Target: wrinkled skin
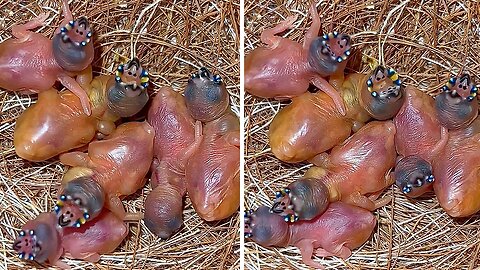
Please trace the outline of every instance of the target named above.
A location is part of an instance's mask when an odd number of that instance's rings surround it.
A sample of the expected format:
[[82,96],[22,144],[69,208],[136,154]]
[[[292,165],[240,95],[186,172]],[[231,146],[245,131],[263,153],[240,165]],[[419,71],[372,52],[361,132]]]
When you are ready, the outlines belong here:
[[[53,39],[51,40],[41,34],[29,31],[35,28],[42,26],[48,17],[45,13],[34,19],[22,25],[16,25],[12,27],[12,34],[14,38],[7,40],[0,44],[0,87],[9,91],[20,91],[28,93],[38,93],[49,90],[58,81],[71,91],[80,99],[83,111],[89,116],[91,110],[88,98],[80,83],[83,76],[89,76],[88,71],[94,56],[94,49],[91,40],[92,33],[87,20],[83,17],[74,21],[66,0],[62,0],[62,9],[64,17],[60,27],[55,32]],[[72,78],[78,75],[77,81]]]
[[313,254],[322,257],[337,256],[341,258],[346,259],[351,256],[351,250],[359,247],[368,240],[374,229],[376,224],[376,218],[367,210],[341,202],[335,202],[330,205],[323,215],[319,216],[312,220],[308,221],[301,221],[293,224],[285,223],[281,217],[270,212],[266,206],[261,206],[255,211],[246,212],[245,217],[245,237],[249,238],[261,245],[266,247],[273,246],[282,247],[291,246],[295,246],[300,249],[303,262],[309,266],[319,269],[325,269],[322,265],[312,259]]
[[317,156],[313,162],[319,167],[312,167],[305,174],[303,178],[292,183],[286,188],[278,192],[271,210],[284,217],[285,221],[292,222],[299,220],[311,220],[324,212],[330,202],[341,201],[367,209],[371,211],[387,203],[391,198],[386,198],[375,201],[383,190],[395,182],[389,174],[395,163],[396,154],[394,145],[395,127],[391,121],[383,121],[381,122],[370,122],[349,138],[342,144],[333,148],[330,155],[325,154]]
[[[294,163],[312,159],[317,155],[326,151],[344,141],[350,134],[352,130],[356,132],[371,118],[382,120],[392,118],[399,110],[405,98],[405,91],[401,84],[395,71],[379,66],[368,74],[349,74],[344,81],[339,78],[331,81],[338,90],[346,106],[346,116],[341,115],[335,106],[332,99],[323,92],[311,93],[306,93],[294,98],[290,104],[280,110],[272,121],[269,131],[269,141],[273,154],[282,161]],[[366,83],[370,80],[370,88]]]
[[[125,71],[118,81],[115,76],[99,76],[93,79],[85,77],[82,83],[88,94],[92,109],[92,115],[88,116],[83,113],[82,107],[79,99],[69,91],[59,93],[54,89],[39,93],[38,102],[25,110],[16,122],[14,137],[15,151],[20,157],[32,161],[43,161],[68,151],[85,145],[95,138],[101,139],[113,132],[115,128],[115,122],[122,117],[132,116],[141,110],[148,101],[148,95],[145,88],[140,83],[149,77],[141,74],[147,72],[140,65],[138,59],[134,59],[120,66]],[[135,74],[128,77],[126,72],[135,70]]]
[[449,132],[449,139],[444,149],[433,162],[433,169],[435,173],[435,181],[433,185],[435,193],[441,206],[450,216],[457,217],[464,217],[472,215],[480,210],[480,202],[479,198],[480,194],[480,119],[478,116],[475,121],[465,129],[453,131]]
[[119,218],[125,220],[137,220],[143,218],[143,214],[135,213],[127,214],[119,197],[132,194],[145,184],[145,177],[150,168],[153,157],[153,147],[154,129],[146,122],[129,122],[121,125],[109,136],[105,140],[89,143],[88,153],[78,152],[67,153],[60,156],[60,160],[64,165],[72,166],[63,177],[62,186],[55,209],[58,219],[58,225],[62,227],[79,227],[100,214],[100,210],[104,207],[110,210]]
[[187,192],[198,215],[208,221],[220,220],[230,216],[238,209],[240,197],[240,176],[239,172],[240,162],[240,125],[238,117],[230,110],[228,93],[219,75],[212,75],[203,67],[197,74],[192,75],[185,91],[185,99],[188,110],[195,120],[203,121],[203,139],[197,151],[191,156],[186,167],[186,176]]
[[47,262],[62,269],[71,269],[68,265],[59,260],[62,255],[74,259],[84,259],[92,262],[96,262],[100,259],[99,255],[111,252],[117,248],[129,232],[126,224],[112,213],[104,210],[99,216],[86,225],[81,228],[72,228],[58,229],[56,222],[56,217],[54,213],[42,213],[36,218],[27,222],[22,228],[22,231],[14,242],[13,249],[18,252],[21,259],[29,260],[33,260],[39,263],[43,263]]
[[183,198],[186,193],[185,176],[185,166],[189,158],[197,149],[201,141],[201,122],[195,127],[195,122],[187,110],[183,96],[170,88],[165,87],[160,89],[154,99],[149,111],[147,120],[155,130],[154,149],[154,160],[152,166],[152,173],[151,182],[153,190],[147,197],[145,203],[145,215],[144,220],[147,227],[158,236],[163,239],[167,239],[182,226]]
[[343,72],[350,52],[351,41],[349,36],[335,32],[318,37],[321,26],[314,3],[310,8],[310,13],[312,17],[312,24],[305,36],[303,45],[289,39],[280,37],[275,35],[293,27],[297,16],[292,16],[281,22],[273,28],[264,30],[260,40],[268,46],[256,48],[245,57],[245,90],[253,95],[267,98],[286,99],[294,97],[306,92],[311,83],[329,95],[333,100],[340,113],[344,114],[344,105],[337,91],[326,81],[325,77],[343,76]]
[[410,86],[406,88],[406,101],[394,119],[394,123],[397,130],[395,138],[395,144],[397,152],[401,158],[396,165],[394,176],[397,184],[404,194],[410,197],[418,197],[431,190],[434,177],[432,170],[431,163],[443,148],[447,142],[448,138],[448,130],[440,124],[437,118],[434,101],[432,97],[417,89]]
[[477,94],[478,90],[471,78],[468,74],[464,74],[459,77],[452,77],[442,89],[442,91],[435,99],[436,110],[438,118],[441,124],[450,130],[454,130],[466,128],[477,116],[479,108]]

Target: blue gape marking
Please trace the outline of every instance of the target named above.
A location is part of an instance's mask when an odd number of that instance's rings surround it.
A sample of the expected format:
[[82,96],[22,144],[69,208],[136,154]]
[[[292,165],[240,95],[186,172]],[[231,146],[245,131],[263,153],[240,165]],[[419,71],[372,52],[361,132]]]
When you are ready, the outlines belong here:
[[84,16],[75,21],[71,21],[61,28],[59,33],[54,36],[52,40],[53,52],[56,62],[64,69],[68,71],[76,72],[84,70],[91,62],[93,55],[93,45],[87,48],[87,44],[90,44],[92,35],[87,19]]
[[347,60],[351,53],[350,49],[351,47],[351,41],[350,36],[336,32],[332,32],[316,38],[310,45],[308,59],[310,65],[316,72],[325,77],[336,73],[340,66],[339,64]]
[[446,84],[442,87],[441,92],[435,99],[435,103],[436,109],[440,123],[445,127],[451,130],[461,129],[466,127],[478,116],[478,104],[477,99],[478,87],[474,84],[469,75],[466,73],[459,77],[451,77]]
[[149,84],[149,72],[141,66],[139,59],[134,57],[133,59],[124,64],[118,66],[115,76],[115,83],[107,91],[108,106],[111,112],[120,117],[130,117],[136,114],[145,106],[148,101],[149,97],[147,92],[147,88]]
[[222,78],[217,74],[213,75],[203,66],[199,71],[191,75],[184,93],[187,107],[194,119],[206,122],[210,121],[223,114],[229,107],[229,96]]

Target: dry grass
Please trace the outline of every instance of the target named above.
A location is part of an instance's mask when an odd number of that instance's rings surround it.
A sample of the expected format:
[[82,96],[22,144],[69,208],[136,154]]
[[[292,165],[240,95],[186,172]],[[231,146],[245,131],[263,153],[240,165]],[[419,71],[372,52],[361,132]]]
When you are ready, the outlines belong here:
[[[74,15],[87,15],[95,32],[94,37],[96,52],[94,68],[96,74],[111,74],[117,65],[136,54],[149,71],[154,85],[153,90],[168,84],[180,91],[185,87],[189,75],[202,65],[223,77],[232,96],[232,107],[237,113],[239,106],[239,0],[201,1],[164,1],[102,0],[98,1],[88,0],[70,3]],[[130,223],[130,233],[126,240],[114,253],[102,256],[99,263],[94,264],[76,260],[64,260],[75,269],[239,269],[239,222],[238,215],[220,222],[205,223],[196,214],[187,199],[184,214],[185,225],[179,233],[167,241],[160,240],[150,233],[143,223]],[[36,96],[20,96],[0,90],[0,269],[21,269],[42,266],[24,263],[17,258],[11,247],[21,225],[41,212],[52,210],[53,200],[65,167],[55,159],[39,163],[26,162],[15,155],[13,144],[14,123],[22,111],[36,100]],[[43,12],[50,12],[48,25],[38,30],[50,37],[60,21],[58,0],[24,1],[0,0],[0,40],[9,39],[11,26],[15,23],[24,22]],[[126,199],[125,204],[130,211],[142,211],[144,199],[150,190],[148,186]]]
[[[447,0],[403,1],[347,1],[324,1],[317,6],[322,16],[323,30],[327,32],[335,30],[352,34],[355,49],[363,55],[371,57],[398,70],[406,84],[417,86],[424,91],[434,94],[448,80],[449,76],[462,70],[469,71],[479,83],[480,67],[480,43],[479,4],[474,2],[460,2]],[[380,221],[371,239],[362,247],[354,251],[352,257],[345,261],[337,258],[327,259],[317,259],[330,269],[473,269],[480,266],[480,214],[467,219],[451,219],[441,208],[432,193],[418,200],[410,200],[401,194],[396,186],[392,186],[383,194],[394,196],[392,203],[374,212]],[[246,95],[245,101],[246,153],[245,176],[246,208],[255,208],[262,204],[270,204],[276,190],[301,177],[310,165],[282,163],[274,157],[269,148],[267,133],[270,122],[279,109],[287,104]],[[259,37],[262,30],[293,14],[299,14],[297,27],[285,33],[286,37],[300,41],[310,23],[307,1],[286,1],[260,0],[248,3],[245,9],[246,52],[261,45]],[[297,248],[265,248],[248,241],[245,247],[245,261],[247,269],[266,269],[305,268]],[[366,63],[350,67],[350,72],[365,72],[370,69]]]

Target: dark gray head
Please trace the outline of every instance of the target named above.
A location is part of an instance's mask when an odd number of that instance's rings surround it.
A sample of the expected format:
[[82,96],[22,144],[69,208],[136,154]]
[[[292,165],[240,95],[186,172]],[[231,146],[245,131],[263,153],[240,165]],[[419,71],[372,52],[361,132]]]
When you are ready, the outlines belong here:
[[283,246],[288,239],[288,229],[289,231],[288,223],[285,222],[281,216],[270,212],[269,208],[265,206],[261,206],[256,211],[250,210],[245,211],[244,215],[245,227],[244,234],[245,238],[249,238],[261,245],[266,247],[271,246]]
[[89,220],[94,218],[99,215],[104,205],[105,199],[104,190],[96,181],[89,177],[79,177],[67,183],[63,189],[63,193],[59,195],[56,205],[54,209],[58,219],[58,225],[61,227],[79,227]]
[[192,74],[184,93],[187,107],[192,117],[196,120],[204,122],[208,122],[218,118],[226,112],[229,107],[229,95],[223,82],[219,75],[212,75],[204,66],[196,73]]
[[13,245],[13,249],[17,252],[20,259],[29,260],[33,260],[43,264],[48,258],[57,254],[59,249],[59,235],[55,227],[49,221],[55,218],[54,214],[50,213],[42,213],[35,219],[27,222],[23,227]]
[[434,178],[432,171],[433,170],[431,164],[427,161],[417,156],[407,156],[398,161],[395,167],[394,177],[397,185],[402,191],[406,195],[413,198],[417,197],[422,195],[429,190],[431,186],[435,179]]
[[89,66],[93,62],[94,52],[93,45],[91,41],[92,33],[88,21],[84,16],[75,21],[71,21],[61,28],[60,32],[53,37],[53,52],[56,62],[65,70],[73,72],[78,72],[83,70]]
[[286,222],[295,222],[299,220],[311,220],[324,212],[327,208],[329,204],[329,190],[321,180],[312,178],[302,178],[290,184],[288,187],[276,192],[276,198],[271,209],[271,212],[282,216]]
[[133,59],[118,67],[115,76],[115,83],[109,88],[107,93],[108,105],[109,110],[119,117],[129,117],[134,115],[140,111],[145,106],[148,101],[149,97],[147,92],[147,88],[149,84],[149,76],[148,71],[141,66],[139,59],[134,57]]
[[145,213],[144,220],[145,224],[152,233],[163,239],[169,239],[174,233],[180,229],[183,224],[183,220],[182,216],[183,212],[183,195],[179,193],[176,189],[168,185],[163,186],[157,186],[147,197],[145,201]]
[[477,96],[478,88],[473,82],[468,74],[464,74],[460,77],[452,77],[442,89],[442,91],[435,99],[437,115],[439,120],[442,125],[451,130],[466,128],[478,115],[478,103]]
[[316,38],[311,44],[309,50],[309,56],[308,58],[310,66],[319,74],[324,77],[332,75],[338,71],[343,72],[338,70],[341,66],[344,68],[344,65],[339,65],[347,60],[351,53],[350,49],[351,47],[351,40],[349,36],[345,34],[340,34],[337,32],[333,32]]
[[374,118],[378,120],[386,120],[395,116],[403,105],[405,98],[405,88],[402,84],[398,74],[395,70],[381,66],[376,67],[367,79],[361,93],[361,102],[365,110]]

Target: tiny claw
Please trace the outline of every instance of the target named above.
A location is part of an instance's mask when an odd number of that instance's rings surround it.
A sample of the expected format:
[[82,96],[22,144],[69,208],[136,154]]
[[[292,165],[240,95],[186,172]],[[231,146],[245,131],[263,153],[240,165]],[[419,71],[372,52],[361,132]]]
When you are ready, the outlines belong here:
[[88,102],[84,103],[86,102],[81,102],[82,104],[83,109],[85,114],[88,116],[90,116],[92,112],[91,109],[91,104]]
[[45,12],[40,14],[39,15],[37,18],[38,21],[45,25],[45,21],[49,18],[49,12]]

